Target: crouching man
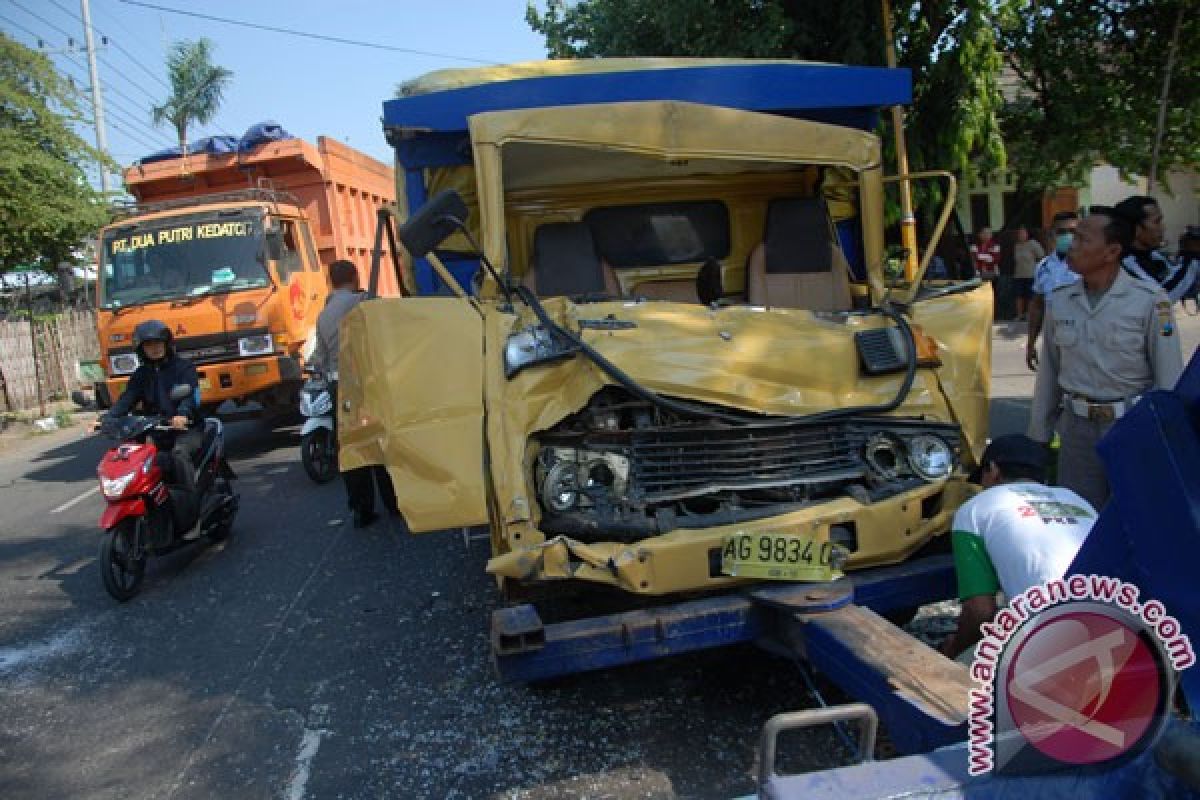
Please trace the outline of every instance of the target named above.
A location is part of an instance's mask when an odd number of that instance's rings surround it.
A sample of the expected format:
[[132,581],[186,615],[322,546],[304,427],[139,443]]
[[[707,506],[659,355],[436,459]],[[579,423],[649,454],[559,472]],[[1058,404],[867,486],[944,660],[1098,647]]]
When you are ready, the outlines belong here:
[[998,613],[997,592],[1002,590],[1005,601],[1038,584],[1064,577],[1096,519],[1096,511],[1085,499],[1069,489],[1045,485],[1048,454],[1045,446],[1021,434],[999,436],[986,447],[980,467],[973,479],[985,489],[957,510],[951,529],[958,590],[963,607],[956,632],[948,638],[941,649],[948,657],[969,660],[981,635],[980,626]]

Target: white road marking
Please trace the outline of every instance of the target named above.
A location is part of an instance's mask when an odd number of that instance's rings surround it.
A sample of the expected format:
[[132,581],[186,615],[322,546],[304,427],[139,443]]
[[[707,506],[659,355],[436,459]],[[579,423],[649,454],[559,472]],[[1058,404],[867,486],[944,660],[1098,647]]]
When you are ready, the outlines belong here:
[[313,730],[305,729],[296,758],[296,765],[291,776],[286,797],[290,800],[303,800],[307,783],[310,777],[311,763],[319,748],[321,739],[327,732],[323,729]]
[[84,500],[94,495],[100,491],[101,487],[97,485],[91,489],[69,501],[51,510],[50,513],[54,514],[63,512],[73,507]]

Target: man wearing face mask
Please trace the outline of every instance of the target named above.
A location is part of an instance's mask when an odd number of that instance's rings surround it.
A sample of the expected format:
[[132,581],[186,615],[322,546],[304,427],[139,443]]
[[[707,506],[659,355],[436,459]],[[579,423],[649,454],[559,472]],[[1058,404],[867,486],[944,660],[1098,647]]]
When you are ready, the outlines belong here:
[[1067,254],[1080,219],[1075,211],[1062,211],[1055,214],[1052,222],[1055,250],[1041,260],[1036,269],[1028,311],[1028,336],[1026,348],[1026,364],[1031,371],[1036,371],[1038,365],[1037,342],[1043,323],[1047,296],[1057,288],[1073,284],[1079,280],[1079,275],[1071,271],[1067,263]]
[[1196,268],[1188,263],[1174,264],[1160,251],[1164,236],[1163,214],[1155,199],[1149,196],[1134,195],[1122,200],[1114,209],[1135,226],[1133,241],[1123,254],[1121,267],[1133,277],[1154,282],[1161,286],[1171,303],[1177,302],[1189,294],[1196,280]]

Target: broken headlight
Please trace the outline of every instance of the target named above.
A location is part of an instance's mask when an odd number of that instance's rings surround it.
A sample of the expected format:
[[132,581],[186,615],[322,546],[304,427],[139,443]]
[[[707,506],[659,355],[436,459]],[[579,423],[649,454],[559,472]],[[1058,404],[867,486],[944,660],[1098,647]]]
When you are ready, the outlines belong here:
[[510,379],[518,372],[528,366],[547,362],[571,356],[577,349],[573,343],[555,336],[543,326],[536,325],[511,335],[506,342],[504,354],[505,377]]
[[537,471],[539,496],[543,506],[549,512],[559,514],[566,513],[580,507],[592,507],[598,503],[613,502],[624,497],[629,478],[629,458],[618,454],[556,447],[550,447],[541,451]]

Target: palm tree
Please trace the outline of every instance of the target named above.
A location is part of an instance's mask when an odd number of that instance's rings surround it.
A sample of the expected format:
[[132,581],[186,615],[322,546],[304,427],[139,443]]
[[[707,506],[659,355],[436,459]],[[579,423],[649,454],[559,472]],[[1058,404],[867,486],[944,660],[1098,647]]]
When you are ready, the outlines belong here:
[[151,108],[153,121],[157,126],[167,121],[173,126],[177,134],[181,151],[186,153],[188,128],[191,123],[207,124],[214,118],[222,100],[222,95],[233,76],[232,70],[211,64],[212,42],[205,37],[194,42],[180,41],[173,43],[167,59],[168,75],[172,90],[171,95],[161,104]]

